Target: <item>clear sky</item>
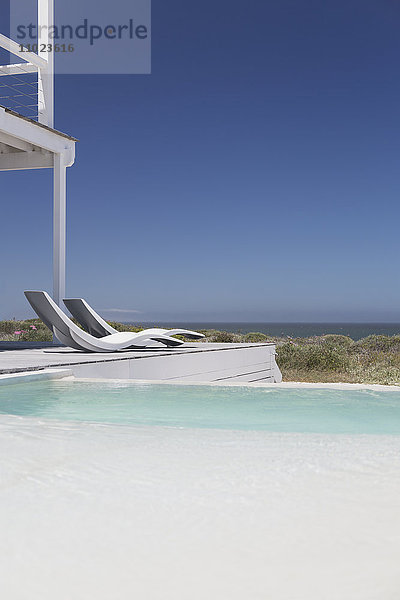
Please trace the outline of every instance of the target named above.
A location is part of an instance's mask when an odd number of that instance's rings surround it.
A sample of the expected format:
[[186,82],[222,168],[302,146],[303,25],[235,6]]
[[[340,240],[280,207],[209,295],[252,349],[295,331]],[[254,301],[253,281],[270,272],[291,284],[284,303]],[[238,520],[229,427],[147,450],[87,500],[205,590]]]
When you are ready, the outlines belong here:
[[[400,4],[395,0],[206,0],[200,2],[152,0],[152,74],[131,76],[59,76],[56,81],[56,127],[79,138],[76,164],[68,172],[68,240],[67,295],[84,297],[107,317],[123,320],[324,321],[400,321],[400,281],[399,274],[400,226],[399,178],[400,140]],[[52,222],[51,171],[1,173],[0,318],[31,316],[23,289],[52,289]]]

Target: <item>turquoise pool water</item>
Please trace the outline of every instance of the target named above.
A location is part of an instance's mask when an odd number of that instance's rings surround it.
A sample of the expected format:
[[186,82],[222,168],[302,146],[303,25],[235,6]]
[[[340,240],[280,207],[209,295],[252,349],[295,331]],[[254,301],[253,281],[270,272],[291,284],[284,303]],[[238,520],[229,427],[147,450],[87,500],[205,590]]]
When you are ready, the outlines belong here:
[[70,421],[83,421],[132,425],[149,425],[196,428],[259,430],[275,432],[292,432],[400,435],[400,391],[391,391],[304,389],[199,386],[193,385],[183,386],[102,382],[45,381],[0,387],[0,413]]

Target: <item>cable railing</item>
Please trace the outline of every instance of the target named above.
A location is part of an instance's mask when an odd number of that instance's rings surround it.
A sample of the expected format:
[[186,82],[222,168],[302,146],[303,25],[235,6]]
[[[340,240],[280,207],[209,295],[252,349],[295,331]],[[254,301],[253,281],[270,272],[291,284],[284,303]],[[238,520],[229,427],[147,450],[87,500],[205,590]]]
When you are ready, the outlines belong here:
[[[7,59],[2,62],[9,63],[9,56],[17,57],[17,63],[0,65],[0,105],[10,109],[23,116],[36,120],[41,124],[53,127],[54,95],[53,73],[54,68],[52,52],[32,52],[30,47],[20,49],[22,45],[1,33],[0,34],[0,59],[7,54]],[[38,48],[47,47],[49,40],[49,30],[54,24],[54,0],[37,0],[38,28]]]
[[18,72],[20,75],[0,72],[0,105],[10,109],[26,117],[36,120],[39,118],[38,93],[38,77],[37,73],[33,73],[26,69],[25,65],[13,65],[13,72]]

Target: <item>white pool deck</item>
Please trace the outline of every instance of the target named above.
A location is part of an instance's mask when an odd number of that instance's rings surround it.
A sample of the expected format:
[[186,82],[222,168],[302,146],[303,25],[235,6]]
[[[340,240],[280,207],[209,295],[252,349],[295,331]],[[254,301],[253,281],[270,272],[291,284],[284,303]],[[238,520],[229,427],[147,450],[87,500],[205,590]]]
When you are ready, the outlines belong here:
[[188,343],[178,348],[155,348],[114,353],[85,353],[62,347],[8,349],[4,344],[0,345],[0,375],[14,374],[25,372],[39,372],[45,369],[68,369],[74,377],[141,380],[152,380],[178,382],[274,383],[276,378],[275,345],[271,343],[236,344],[232,343],[219,344],[215,343]]

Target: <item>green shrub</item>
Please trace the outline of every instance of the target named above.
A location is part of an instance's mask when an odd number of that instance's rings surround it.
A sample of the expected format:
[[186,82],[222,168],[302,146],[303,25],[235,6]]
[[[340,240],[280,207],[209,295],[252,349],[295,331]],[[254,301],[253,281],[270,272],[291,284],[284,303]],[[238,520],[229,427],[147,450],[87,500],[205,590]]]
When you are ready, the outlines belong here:
[[338,370],[346,371],[348,368],[350,363],[348,355],[342,348],[339,348],[332,345],[327,345],[325,346],[311,346],[307,348],[306,364],[306,368],[327,371],[340,371]]
[[238,335],[230,332],[222,331],[217,331],[212,337],[212,342],[222,343],[237,342],[238,340]]
[[121,332],[128,331],[137,333],[143,330],[143,327],[125,324],[117,322],[112,321],[108,321],[108,324],[118,331]]
[[345,371],[349,368],[350,362],[348,354],[341,348],[328,344],[300,345],[293,342],[286,342],[278,347],[277,352],[277,359],[278,365],[282,368],[305,370],[336,371],[342,370]]
[[3,334],[13,334],[15,330],[19,330],[23,327],[24,323],[23,321],[7,320],[0,322],[0,332]]
[[280,368],[304,368],[304,359],[303,361],[304,353],[304,347],[301,346],[292,342],[285,342],[277,347],[277,362]]
[[23,321],[18,321],[12,320],[0,322],[0,339],[7,341],[52,341],[52,334],[40,319],[31,319]]
[[206,330],[199,330],[199,332],[204,334],[207,338],[210,338],[215,336],[221,333],[219,330],[213,329],[210,329]]
[[319,338],[320,342],[333,345],[338,346],[345,348],[348,348],[355,343],[350,337],[344,335],[336,334],[326,334]]
[[53,339],[53,335],[47,327],[43,327],[35,330],[29,328],[23,331],[18,337],[18,341],[26,341],[47,342],[51,342]]
[[251,343],[264,342],[267,340],[267,336],[263,333],[259,332],[249,332],[243,336],[243,341]]
[[400,335],[389,336],[381,335],[371,335],[367,337],[354,342],[353,351],[363,353],[372,352],[400,352]]

